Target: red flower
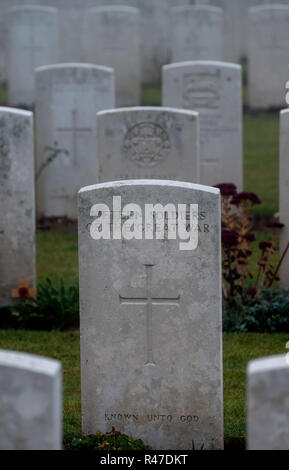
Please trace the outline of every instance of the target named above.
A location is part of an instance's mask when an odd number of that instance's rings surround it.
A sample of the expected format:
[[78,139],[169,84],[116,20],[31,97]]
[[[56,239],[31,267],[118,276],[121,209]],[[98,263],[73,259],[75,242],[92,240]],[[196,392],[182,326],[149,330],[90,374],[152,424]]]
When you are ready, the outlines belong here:
[[251,242],[255,241],[255,235],[252,233],[247,233],[249,234],[245,234],[243,237],[244,239]]
[[248,288],[247,292],[249,296],[254,297],[256,296],[257,292],[255,288],[251,287],[249,288]]
[[231,183],[224,183],[214,186],[219,189],[220,189],[221,195],[224,196],[233,196],[237,194],[237,189],[235,185]]
[[227,247],[234,247],[238,245],[239,234],[235,231],[233,230],[227,231],[229,230],[223,230],[222,233],[222,244]]
[[269,228],[280,228],[280,229],[284,227],[284,224],[280,222],[270,222],[272,223],[268,223],[267,226]]
[[23,299],[23,300],[27,300],[29,296],[29,292],[28,288],[24,287],[20,287],[18,291],[19,297]]
[[263,251],[265,251],[267,249],[272,248],[272,246],[273,246],[271,242],[268,242],[264,241],[259,243],[259,248]]
[[261,200],[259,198],[255,193],[246,192],[242,192],[237,194],[232,198],[231,204],[239,206],[241,203],[242,202],[247,201],[251,202],[251,206],[261,204]]

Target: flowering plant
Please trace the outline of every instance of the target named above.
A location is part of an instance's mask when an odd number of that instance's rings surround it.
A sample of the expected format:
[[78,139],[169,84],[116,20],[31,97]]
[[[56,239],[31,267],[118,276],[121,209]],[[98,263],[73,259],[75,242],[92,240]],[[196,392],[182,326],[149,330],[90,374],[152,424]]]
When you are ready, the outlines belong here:
[[[260,256],[257,263],[258,265],[257,274],[254,278],[249,269],[249,262],[251,258],[252,252],[250,245],[256,240],[250,215],[249,210],[253,205],[262,204],[259,198],[256,194],[248,192],[242,192],[238,193],[235,185],[230,183],[224,183],[215,186],[221,190],[222,202],[222,239],[223,261],[223,297],[225,302],[237,297],[243,300],[247,297],[254,298],[260,294],[261,291],[264,287],[271,288],[274,281],[278,280],[278,273],[282,262],[289,248],[289,243],[279,262],[278,266],[275,269],[272,264],[272,258],[276,249],[273,237],[268,241],[263,241],[259,243]],[[282,224],[273,224],[278,228],[282,227]]]

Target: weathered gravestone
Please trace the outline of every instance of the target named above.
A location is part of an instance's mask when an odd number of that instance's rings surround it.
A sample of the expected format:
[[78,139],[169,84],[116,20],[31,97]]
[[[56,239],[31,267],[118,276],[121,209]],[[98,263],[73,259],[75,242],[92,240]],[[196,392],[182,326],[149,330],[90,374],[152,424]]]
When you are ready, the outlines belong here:
[[163,67],[163,105],[188,109],[200,112],[200,159],[201,171],[200,180],[202,184],[213,185],[223,182],[234,183],[241,191],[243,184],[242,109],[242,68],[238,65],[219,62],[204,61],[186,62],[173,64]]
[[285,84],[288,78],[289,48],[289,6],[283,5],[267,5],[249,9],[249,59],[248,74],[249,104],[252,109],[263,109],[275,107],[284,107],[284,96]]
[[250,362],[247,369],[247,448],[250,450],[289,450],[289,428],[288,424],[289,418],[289,355],[279,355],[255,360]]
[[[13,7],[23,7],[31,5],[39,5],[41,1],[37,0],[1,0],[0,5],[0,81],[6,83],[8,78],[8,72],[7,68],[8,62],[8,37],[10,26],[9,22],[8,13],[9,9]],[[43,5],[49,6],[48,0],[43,0]]]
[[9,104],[14,105],[23,105],[30,106],[34,103],[35,97],[34,70],[37,67],[58,62],[59,55],[58,24],[58,14],[56,8],[32,6],[26,6],[24,7],[15,7],[9,10],[7,19],[9,23],[8,54],[8,64]]
[[[280,195],[279,199],[280,209],[280,222],[284,224],[280,234],[280,258],[284,255],[289,242],[289,164],[289,110],[283,110],[280,114],[280,158],[279,156],[280,164],[279,181]],[[280,282],[282,287],[289,289],[289,252],[288,250],[282,262],[280,272]]]
[[11,299],[12,289],[17,287],[21,279],[26,279],[31,287],[35,286],[36,279],[35,258],[35,212],[34,189],[34,159],[33,118],[32,113],[15,109],[1,107],[0,112],[0,305],[11,305]]
[[61,450],[62,444],[62,379],[61,364],[57,361],[28,354],[9,351],[0,350],[0,450]]
[[193,440],[196,448],[219,449],[223,446],[222,397],[222,353],[220,234],[220,203],[218,190],[193,184],[160,180],[131,180],[94,185],[83,189],[79,192],[79,238],[82,388],[83,433],[89,434],[99,430],[106,432],[113,428],[139,438],[156,449],[191,449]]
[[248,23],[248,8],[262,2],[262,0],[195,0],[195,4],[207,4],[222,8],[224,13],[224,60],[236,63],[247,56],[247,45]]
[[88,62],[112,67],[115,71],[116,83],[116,101],[118,106],[138,105],[140,101],[141,87],[140,67],[141,69],[140,48],[140,19],[139,10],[135,8],[123,6],[107,6],[88,9],[86,19],[86,27],[87,35],[86,46]]
[[138,107],[109,110],[98,113],[97,117],[98,139],[99,182],[127,179],[147,178],[179,180],[199,183],[199,123],[197,113],[189,111],[170,108],[146,107]]
[[170,12],[170,8],[182,5],[187,5],[191,2],[187,0],[139,0],[139,6],[141,13],[141,43],[142,71],[141,76],[143,84],[150,85],[155,85],[161,83],[161,67],[170,62],[170,43],[171,37]]
[[216,7],[196,5],[198,6],[188,6],[171,8],[171,22],[172,26],[170,40],[172,52],[171,62],[178,62],[192,60],[223,60],[224,56],[224,15],[222,9]]
[[79,188],[97,181],[97,169],[96,154],[97,150],[96,131],[96,113],[103,109],[114,107],[114,77],[113,70],[109,68],[85,64],[61,64],[54,66],[43,67],[36,70],[36,112],[37,116],[36,125],[37,135],[38,183],[38,216],[43,217],[67,217],[71,219],[76,219],[77,215],[76,199]]

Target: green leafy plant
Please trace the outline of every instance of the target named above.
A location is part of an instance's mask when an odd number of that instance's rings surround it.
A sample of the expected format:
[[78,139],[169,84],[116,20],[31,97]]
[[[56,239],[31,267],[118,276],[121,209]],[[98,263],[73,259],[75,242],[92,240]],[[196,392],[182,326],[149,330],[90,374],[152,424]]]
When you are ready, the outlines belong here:
[[94,435],[89,435],[84,437],[80,439],[74,439],[70,442],[67,442],[65,446],[67,450],[90,451],[94,451],[123,450],[151,450],[151,448],[144,445],[143,441],[139,439],[135,441],[133,438],[119,432],[118,433],[113,427],[111,432],[105,434],[99,431]]
[[244,333],[248,332],[263,333],[280,333],[289,331],[289,291],[285,289],[262,288],[258,295],[252,296],[248,295],[247,301],[244,304],[240,298],[231,299],[228,308],[224,311],[223,326],[224,331],[229,332],[235,332]]
[[39,285],[37,296],[33,297],[23,296],[16,300],[12,306],[5,308],[5,315],[0,314],[0,328],[14,328],[36,330],[63,330],[71,328],[75,328],[79,326],[79,295],[77,286],[69,286],[67,288],[61,279],[59,287],[54,287],[50,279],[46,279],[45,283]]

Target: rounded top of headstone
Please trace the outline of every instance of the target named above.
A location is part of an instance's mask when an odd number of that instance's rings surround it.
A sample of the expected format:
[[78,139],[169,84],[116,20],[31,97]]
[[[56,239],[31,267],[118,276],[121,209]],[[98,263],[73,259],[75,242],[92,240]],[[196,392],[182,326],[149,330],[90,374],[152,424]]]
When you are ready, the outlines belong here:
[[269,11],[287,10],[285,9],[289,10],[289,6],[288,5],[280,4],[264,4],[266,5],[261,5],[253,6],[248,8],[250,14],[266,11],[271,12]]
[[164,107],[142,106],[138,106],[136,107],[128,107],[120,108],[106,109],[98,112],[96,116],[104,116],[112,114],[124,114],[129,113],[127,114],[138,113],[146,113],[144,112],[151,113],[172,113],[176,114],[189,116],[197,118],[200,114],[198,112],[189,110],[171,107]]
[[192,12],[201,11],[219,14],[223,14],[223,8],[215,6],[209,5],[182,5],[184,6],[180,6],[172,7],[171,10],[173,13],[184,12]]
[[277,370],[284,369],[288,368],[288,375],[289,373],[289,363],[286,359],[287,355],[283,354],[284,355],[279,355],[271,356],[250,361],[247,367],[247,371],[249,375]]
[[38,67],[35,69],[35,73],[41,73],[46,71],[61,70],[69,70],[69,69],[73,70],[77,69],[90,70],[96,70],[110,73],[114,73],[114,72],[113,68],[105,66],[86,63],[57,63],[59,64],[54,64]]
[[289,115],[289,107],[288,109],[284,109],[280,111],[280,116],[287,115]]
[[180,68],[187,68],[199,66],[216,67],[221,67],[225,69],[234,69],[239,71],[242,70],[242,66],[238,64],[227,62],[218,61],[204,60],[199,60],[197,61],[189,61],[177,62],[170,64],[165,65],[162,67],[163,71]]
[[22,116],[26,118],[28,117],[32,117],[33,115],[34,114],[30,111],[25,110],[17,108],[5,107],[0,107],[0,113],[13,115],[18,116]]
[[106,5],[102,6],[91,7],[88,9],[88,13],[125,13],[138,15],[140,13],[140,9],[135,7],[124,5],[109,5],[105,6]]
[[49,13],[53,14],[58,13],[58,9],[54,7],[47,6],[29,5],[22,5],[10,7],[7,10],[8,13],[27,12],[40,12]]
[[144,187],[165,187],[176,188],[189,189],[214,194],[218,196],[220,194],[220,190],[218,188],[186,182],[178,181],[167,180],[147,179],[144,180],[140,179],[131,180],[111,181],[110,182],[100,183],[84,187],[79,190],[79,194],[101,189],[117,188],[128,187],[135,187],[139,186]]
[[0,350],[0,367],[6,367],[24,370],[32,371],[36,373],[41,373],[47,375],[55,375],[61,368],[61,364],[59,361],[26,353],[22,353],[13,351],[4,350]]

